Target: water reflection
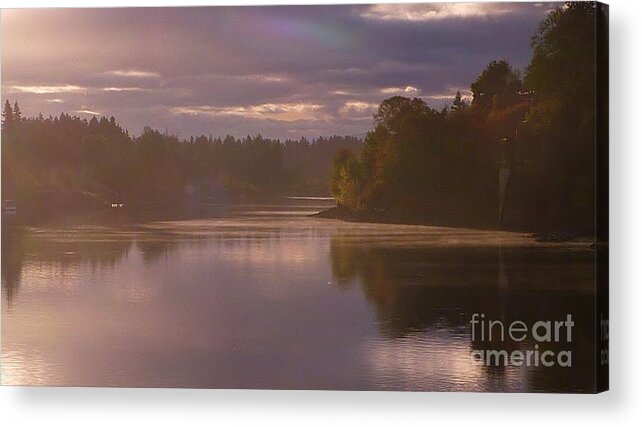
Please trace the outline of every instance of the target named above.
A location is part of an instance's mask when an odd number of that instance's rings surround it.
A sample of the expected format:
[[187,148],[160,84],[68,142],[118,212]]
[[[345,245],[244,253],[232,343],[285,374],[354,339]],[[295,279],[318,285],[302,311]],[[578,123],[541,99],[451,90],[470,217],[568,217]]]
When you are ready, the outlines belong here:
[[[337,236],[332,239],[331,250],[332,271],[342,289],[358,285],[367,299],[373,303],[381,333],[390,339],[375,347],[371,359],[376,361],[375,368],[379,373],[388,371],[391,378],[409,376],[421,382],[410,388],[425,389],[435,385],[435,370],[447,368],[452,376],[445,375],[437,376],[440,389],[563,391],[587,391],[593,388],[592,364],[593,338],[593,253],[585,249],[518,246],[505,248],[482,245],[478,247],[386,247],[356,244]],[[570,312],[578,326],[570,348],[576,356],[573,369],[560,368],[520,369],[502,367],[482,367],[486,374],[481,378],[494,383],[479,387],[479,378],[472,384],[462,385],[457,383],[463,378],[467,380],[478,377],[480,373],[471,369],[469,357],[471,349],[513,350],[533,347],[537,342],[527,340],[518,345],[514,343],[494,343],[485,346],[478,342],[472,343],[470,333],[470,321],[472,313],[484,313],[487,319],[500,320],[507,324],[516,319],[530,324],[539,320],[561,320]],[[548,343],[546,349],[566,349],[563,345]]]
[[[280,211],[277,205],[236,208],[238,214],[225,218],[150,223],[136,226],[71,227],[2,231],[2,383],[19,384],[267,388],[562,391],[591,391],[593,378],[589,363],[592,350],[593,253],[584,246],[540,245],[520,234],[376,224],[354,224],[304,217],[314,206],[295,207],[290,199]],[[471,365],[469,355],[480,344],[471,344],[469,322],[473,312],[504,320],[557,319],[571,311],[579,327],[572,346],[576,356],[573,368],[493,368]]]
[[102,267],[107,268],[114,268],[121,259],[127,255],[133,243],[132,239],[114,237],[110,229],[99,227],[85,229],[83,227],[71,230],[32,230],[11,227],[2,230],[2,289],[9,305],[17,293],[20,284],[25,263],[40,267],[48,266],[55,269],[67,270],[81,264],[86,264],[94,270]]
[[22,264],[25,252],[22,235],[13,228],[5,227],[2,231],[2,244],[1,248],[2,252],[1,260],[2,286],[3,297],[7,299],[9,305],[13,298],[14,294],[18,291],[18,287],[20,283],[22,268]]

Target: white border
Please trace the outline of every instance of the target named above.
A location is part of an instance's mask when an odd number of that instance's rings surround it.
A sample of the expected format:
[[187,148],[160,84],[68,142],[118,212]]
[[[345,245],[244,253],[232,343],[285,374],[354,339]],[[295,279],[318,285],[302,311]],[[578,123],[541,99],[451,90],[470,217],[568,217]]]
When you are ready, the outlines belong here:
[[[127,425],[175,426],[203,423],[219,426],[237,425],[314,426],[345,425],[358,426],[427,425],[444,426],[474,425],[509,426],[579,425],[583,426],[632,425],[642,419],[641,332],[642,325],[637,315],[642,303],[642,281],[640,276],[642,232],[642,153],[640,93],[642,30],[642,2],[635,0],[614,0],[610,2],[611,76],[611,320],[611,391],[602,395],[503,394],[441,393],[196,390],[162,389],[0,388],[0,423],[7,426],[24,425],[68,426],[73,425],[112,426],[123,421]],[[118,0],[12,1],[0,0],[0,7],[71,6],[75,7],[122,6],[168,6],[181,4],[171,0],[129,1]],[[301,4],[348,3],[344,1],[210,1],[190,0],[187,5],[226,4]],[[355,0],[350,3],[375,3]]]

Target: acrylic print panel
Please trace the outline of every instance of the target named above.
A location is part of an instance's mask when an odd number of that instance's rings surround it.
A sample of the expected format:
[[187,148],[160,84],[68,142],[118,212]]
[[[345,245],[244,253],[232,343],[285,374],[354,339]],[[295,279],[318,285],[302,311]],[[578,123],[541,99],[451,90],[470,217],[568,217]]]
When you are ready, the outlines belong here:
[[593,393],[608,388],[608,169],[607,8],[599,3],[453,3],[249,7],[2,10],[2,305],[1,380],[3,385]]

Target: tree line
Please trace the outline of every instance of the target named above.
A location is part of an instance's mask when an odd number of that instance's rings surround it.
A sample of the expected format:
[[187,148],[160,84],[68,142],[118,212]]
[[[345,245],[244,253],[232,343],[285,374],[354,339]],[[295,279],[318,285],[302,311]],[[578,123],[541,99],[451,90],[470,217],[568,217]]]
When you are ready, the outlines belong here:
[[333,158],[339,150],[359,151],[363,141],[349,136],[322,137],[311,141],[304,138],[284,141],[257,136],[216,138],[209,136],[183,138],[146,127],[139,136],[133,136],[112,117],[93,117],[89,120],[64,113],[53,117],[23,117],[17,102],[12,106],[7,99],[2,114],[2,190],[4,199],[14,199],[22,218],[28,221],[38,221],[74,213],[101,210],[115,202],[133,210],[153,209],[160,211],[204,204],[218,204],[233,200],[282,195],[328,195],[328,172]]
[[[596,66],[605,67],[596,57],[596,4],[592,2],[570,2],[550,12],[540,24],[532,40],[532,59],[523,72],[504,61],[492,61],[471,85],[472,99],[469,104],[457,93],[451,105],[441,110],[434,109],[418,98],[393,97],[383,101],[374,117],[374,128],[366,136],[363,150],[356,154],[346,151],[339,153],[333,162],[331,174],[331,190],[345,216],[360,218],[465,225],[496,225],[499,219],[503,225],[536,229],[590,229],[595,223],[595,204],[596,108],[608,108],[608,104],[596,105]],[[503,216],[499,218],[499,167],[509,169]],[[602,79],[597,85],[606,85]]]

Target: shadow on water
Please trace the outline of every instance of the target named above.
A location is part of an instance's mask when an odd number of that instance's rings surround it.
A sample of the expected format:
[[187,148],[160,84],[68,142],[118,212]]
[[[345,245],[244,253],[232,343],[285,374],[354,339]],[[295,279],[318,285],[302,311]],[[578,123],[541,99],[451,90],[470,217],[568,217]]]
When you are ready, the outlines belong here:
[[[359,287],[374,308],[380,332],[391,340],[400,342],[407,337],[430,334],[436,331],[444,332],[455,340],[465,340],[472,350],[493,349],[511,351],[539,346],[543,349],[557,350],[572,349],[574,356],[572,368],[558,367],[527,369],[527,389],[531,391],[592,391],[594,386],[594,375],[592,370],[594,298],[593,277],[593,252],[585,249],[574,250],[534,247],[503,248],[499,247],[381,247],[353,244],[337,236],[331,240],[330,253],[332,272],[340,289]],[[494,341],[490,343],[471,340],[471,317],[474,313],[484,314],[487,320],[501,320],[506,326],[515,320],[524,321],[528,326],[539,320],[563,320],[570,313],[576,323],[572,343],[538,343],[530,337],[520,343]],[[488,376],[500,383],[511,367],[483,366]]]

